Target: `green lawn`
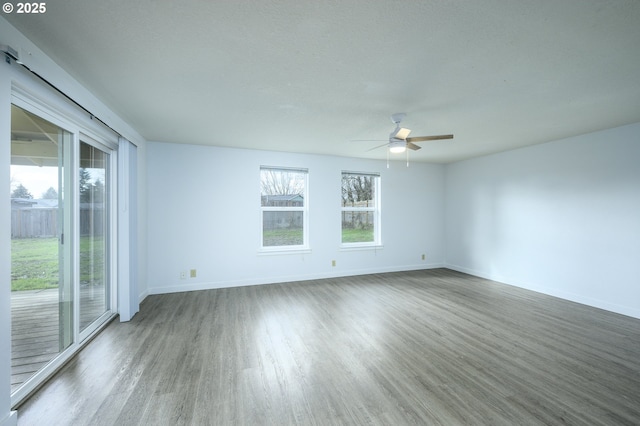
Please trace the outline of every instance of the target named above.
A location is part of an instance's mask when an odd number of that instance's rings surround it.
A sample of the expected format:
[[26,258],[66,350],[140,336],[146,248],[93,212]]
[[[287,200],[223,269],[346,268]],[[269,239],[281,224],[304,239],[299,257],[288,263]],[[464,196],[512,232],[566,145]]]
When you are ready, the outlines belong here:
[[300,228],[294,228],[292,229],[285,229],[265,230],[263,233],[263,244],[266,248],[268,246],[295,245],[303,245],[303,230]]
[[[302,229],[278,229],[276,230],[272,230],[264,231],[263,238],[263,243],[265,247],[271,246],[290,245],[303,245],[303,234]],[[345,243],[370,242],[374,242],[374,233],[373,229],[354,229],[346,228],[342,230],[342,242]]]
[[342,243],[369,242],[374,242],[374,233],[373,229],[358,229],[342,228]]
[[80,284],[102,284],[104,281],[104,239],[101,237],[80,237]]
[[[59,275],[58,242],[58,238],[32,238],[28,239],[12,239],[11,246],[11,291],[47,289],[58,287]],[[86,284],[99,284],[104,278],[104,241],[102,237],[81,237],[80,242],[80,282]]]
[[57,288],[58,284],[58,238],[33,238],[31,239],[11,239],[11,256],[12,260],[11,273],[11,291]]

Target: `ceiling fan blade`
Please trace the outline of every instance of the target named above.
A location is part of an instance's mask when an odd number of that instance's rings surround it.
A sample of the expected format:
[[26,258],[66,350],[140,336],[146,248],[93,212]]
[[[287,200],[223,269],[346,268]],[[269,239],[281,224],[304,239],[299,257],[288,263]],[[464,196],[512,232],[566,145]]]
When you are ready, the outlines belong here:
[[407,142],[406,145],[407,148],[415,151],[421,149],[421,147],[410,142]]
[[397,128],[393,134],[389,137],[404,140],[406,140],[411,131],[410,129],[404,128]]
[[389,145],[388,141],[387,143],[377,146],[374,147],[367,150],[367,152],[383,147],[387,146]]
[[414,137],[406,138],[407,142],[415,142],[430,141],[435,140],[452,139],[454,135],[450,134],[448,135],[440,135],[430,136]]

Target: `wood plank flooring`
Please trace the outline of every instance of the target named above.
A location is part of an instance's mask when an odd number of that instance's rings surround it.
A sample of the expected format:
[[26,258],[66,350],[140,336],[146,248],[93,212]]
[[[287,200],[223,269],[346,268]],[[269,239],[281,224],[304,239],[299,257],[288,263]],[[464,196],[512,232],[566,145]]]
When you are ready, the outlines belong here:
[[233,425],[277,424],[323,425],[327,424],[530,425],[640,425],[640,320],[630,318],[447,270],[439,269],[149,296],[131,323],[113,322],[45,386],[19,409],[18,425]]

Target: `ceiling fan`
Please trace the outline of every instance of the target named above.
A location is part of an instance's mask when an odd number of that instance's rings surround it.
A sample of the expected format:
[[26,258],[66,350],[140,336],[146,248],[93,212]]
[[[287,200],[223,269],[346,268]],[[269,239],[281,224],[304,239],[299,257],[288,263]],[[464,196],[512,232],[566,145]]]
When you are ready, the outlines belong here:
[[405,152],[407,148],[414,151],[422,148],[414,143],[419,142],[449,139],[453,138],[453,134],[443,135],[408,137],[411,131],[412,130],[405,128],[399,126],[402,121],[406,116],[406,113],[396,113],[390,116],[392,121],[397,127],[390,133],[388,142],[384,144],[372,148],[367,151],[369,151],[383,147],[388,147],[390,153],[400,153]]

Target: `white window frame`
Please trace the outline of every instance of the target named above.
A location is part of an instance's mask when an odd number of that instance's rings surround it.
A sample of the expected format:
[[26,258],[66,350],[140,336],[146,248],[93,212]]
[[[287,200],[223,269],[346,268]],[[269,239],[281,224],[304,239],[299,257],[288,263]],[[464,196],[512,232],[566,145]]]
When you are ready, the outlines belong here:
[[[341,206],[340,213],[341,217],[340,224],[340,248],[345,250],[356,249],[377,249],[382,248],[381,215],[381,178],[379,173],[375,172],[364,172],[342,171],[341,176],[341,191],[342,189],[342,180],[346,174],[353,176],[358,175],[370,177],[374,178],[374,202],[372,206],[365,207],[343,206],[341,201]],[[367,242],[342,242],[342,235],[343,230],[342,225],[342,217],[345,212],[374,212],[374,233],[373,231],[374,240]]]
[[[309,171],[305,168],[299,168],[275,166],[260,166],[260,176],[263,170],[268,170],[286,172],[294,172],[303,174],[304,178],[303,206],[262,206],[262,189],[259,190],[260,210],[260,246],[259,253],[264,254],[297,253],[310,253],[309,238]],[[297,245],[264,246],[264,213],[269,211],[280,212],[302,212],[303,227],[303,244]]]

